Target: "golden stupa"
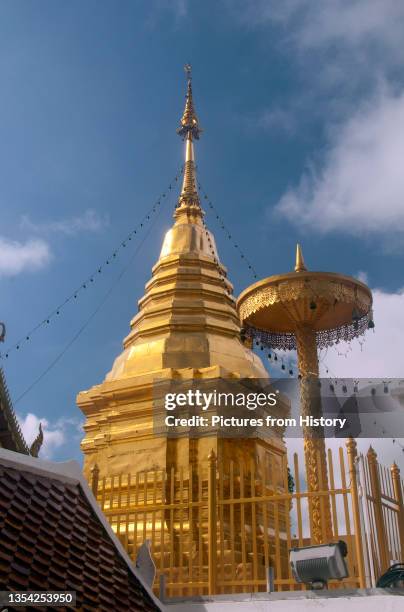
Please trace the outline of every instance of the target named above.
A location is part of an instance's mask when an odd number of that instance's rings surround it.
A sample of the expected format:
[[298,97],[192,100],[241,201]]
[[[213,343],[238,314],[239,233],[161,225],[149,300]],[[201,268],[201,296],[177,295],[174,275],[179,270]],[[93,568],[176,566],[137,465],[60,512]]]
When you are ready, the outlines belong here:
[[102,383],[80,393],[77,399],[78,405],[86,417],[82,447],[84,454],[84,471],[88,479],[93,466],[97,465],[101,477],[152,469],[167,470],[207,464],[208,453],[213,450],[219,462],[231,459],[273,466],[274,479],[279,473],[281,489],[284,484],[281,476],[286,460],[285,446],[280,434],[264,439],[220,439],[216,436],[197,438],[185,437],[173,439],[155,435],[153,431],[153,384],[159,380],[179,380],[233,378],[268,378],[268,374],[260,359],[240,337],[240,322],[226,269],[220,262],[213,236],[206,227],[197,188],[194,145],[201,132],[193,101],[191,74],[189,70],[185,108],[178,131],[185,141],[185,157],[183,185],[174,214],[174,224],[165,236],[159,258],[152,271],[152,278],[145,286],[145,294],[138,302],[139,310],[130,323],[130,334],[124,339],[123,350]]

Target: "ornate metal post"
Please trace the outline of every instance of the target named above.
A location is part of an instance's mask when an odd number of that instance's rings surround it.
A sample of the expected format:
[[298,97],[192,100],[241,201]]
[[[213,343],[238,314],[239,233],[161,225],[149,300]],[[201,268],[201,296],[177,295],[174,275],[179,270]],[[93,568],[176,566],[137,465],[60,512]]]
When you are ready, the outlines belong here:
[[213,596],[216,592],[217,560],[217,524],[216,501],[216,456],[212,448],[208,456],[209,464],[208,471],[208,594]]
[[[296,331],[297,350],[299,370],[301,375],[300,392],[300,407],[302,417],[320,417],[322,413],[320,396],[318,384],[318,358],[315,332],[307,326],[299,326]],[[308,426],[303,426],[304,438],[304,447],[307,483],[310,492],[323,491],[329,491],[325,441],[321,429]],[[333,535],[329,494],[325,496],[313,496],[310,500],[310,523],[312,540],[316,543],[321,543],[332,540]]]
[[387,544],[387,540],[384,522],[382,504],[381,489],[378,466],[377,455],[374,449],[370,445],[367,455],[369,469],[369,473],[373,502],[375,523],[378,546],[380,566],[380,572],[382,573],[387,570],[390,564]]
[[404,510],[403,497],[401,485],[400,470],[395,462],[391,467],[391,471],[393,486],[394,496],[396,500],[398,508],[397,517],[399,532],[400,544],[401,558],[404,558]]
[[354,525],[355,535],[355,547],[357,560],[359,584],[359,588],[366,588],[363,547],[362,538],[362,532],[360,514],[360,506],[358,490],[357,463],[357,444],[353,438],[349,438],[346,442],[350,481],[350,487]]

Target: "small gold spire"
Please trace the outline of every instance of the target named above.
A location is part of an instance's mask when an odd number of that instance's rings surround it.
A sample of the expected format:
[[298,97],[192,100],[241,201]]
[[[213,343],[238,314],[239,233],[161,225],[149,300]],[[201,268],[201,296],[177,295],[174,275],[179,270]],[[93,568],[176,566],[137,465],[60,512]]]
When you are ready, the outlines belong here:
[[304,260],[300,244],[297,244],[296,249],[296,255],[295,272],[300,272],[307,271]]
[[193,141],[198,140],[201,132],[193,101],[191,67],[188,63],[184,68],[187,76],[187,90],[185,107],[183,115],[180,121],[180,126],[176,131],[185,141],[185,154],[184,175],[182,188],[177,207],[174,216],[177,218],[184,213],[199,218],[203,214],[200,205],[199,195],[197,189],[196,170],[194,154]]
[[214,462],[216,459],[216,455],[212,447],[208,455],[208,459],[210,462]]

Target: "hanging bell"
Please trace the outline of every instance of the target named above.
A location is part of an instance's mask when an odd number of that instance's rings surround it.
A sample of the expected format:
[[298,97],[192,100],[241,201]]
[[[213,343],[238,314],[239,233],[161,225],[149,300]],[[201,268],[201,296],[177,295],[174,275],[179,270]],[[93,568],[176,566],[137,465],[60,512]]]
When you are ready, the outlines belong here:
[[282,364],[281,367],[282,370],[285,370],[286,368],[284,364]]
[[275,353],[274,357],[274,361],[277,361],[278,359],[278,357],[276,353]]
[[357,330],[358,328],[358,323],[360,319],[360,314],[356,308],[354,308],[352,312],[352,318],[354,329]]
[[387,383],[385,386],[384,384],[384,392],[386,395],[389,391]]
[[368,322],[368,329],[374,329],[375,325],[373,320],[371,318]]
[[343,393],[347,393],[347,386],[345,385],[343,385],[342,388]]

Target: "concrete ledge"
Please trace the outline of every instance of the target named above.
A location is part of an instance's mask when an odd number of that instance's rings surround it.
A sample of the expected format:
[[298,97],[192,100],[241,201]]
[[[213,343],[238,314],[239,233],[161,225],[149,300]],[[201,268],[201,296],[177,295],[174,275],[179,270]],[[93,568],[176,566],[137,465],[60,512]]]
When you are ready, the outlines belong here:
[[404,589],[342,589],[326,591],[296,591],[286,592],[218,595],[213,597],[204,596],[189,598],[177,598],[168,600],[164,602],[168,611],[173,612],[229,612],[234,608],[242,612],[247,611],[262,612],[273,611],[286,612],[292,609],[301,612],[308,610],[319,610],[323,609],[329,612],[380,612],[381,606],[384,612],[402,612],[404,608],[404,600],[399,599],[404,596]]

